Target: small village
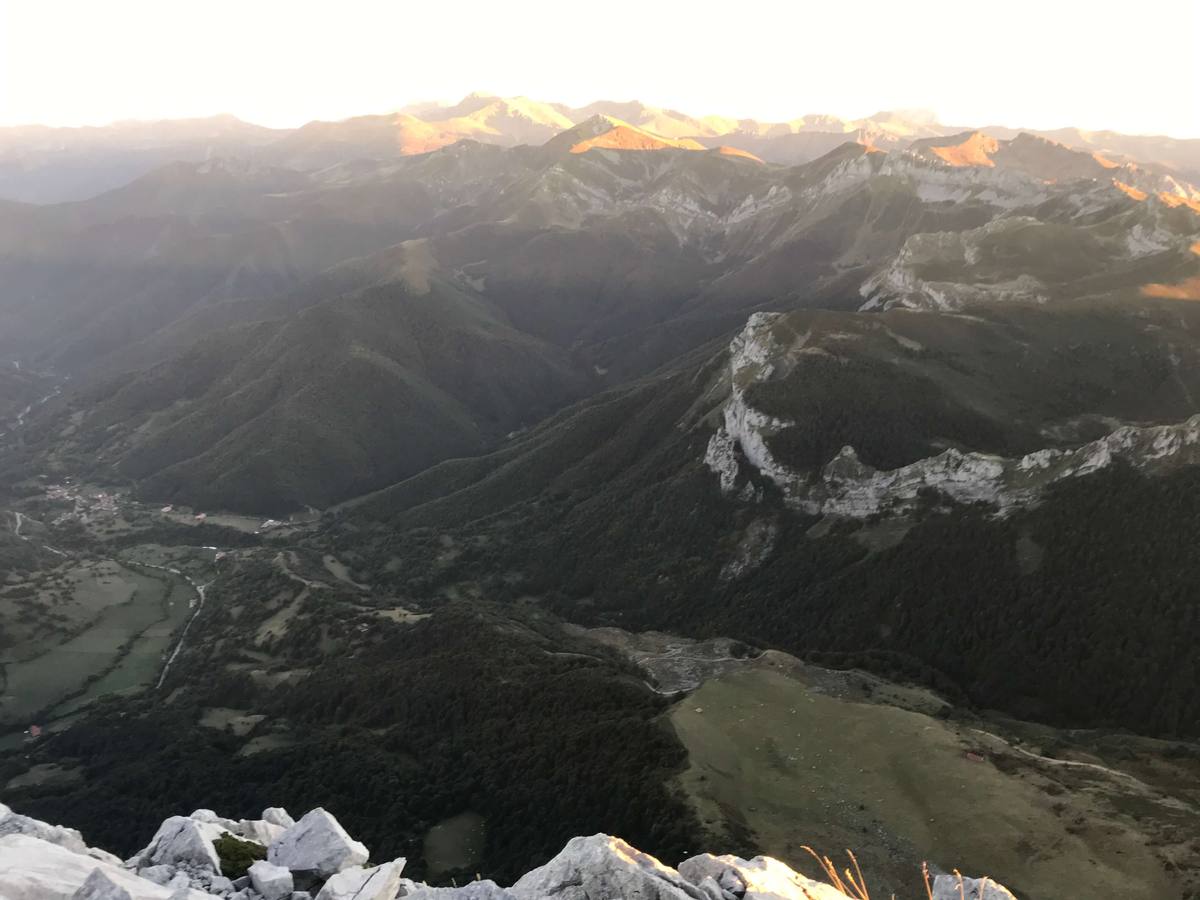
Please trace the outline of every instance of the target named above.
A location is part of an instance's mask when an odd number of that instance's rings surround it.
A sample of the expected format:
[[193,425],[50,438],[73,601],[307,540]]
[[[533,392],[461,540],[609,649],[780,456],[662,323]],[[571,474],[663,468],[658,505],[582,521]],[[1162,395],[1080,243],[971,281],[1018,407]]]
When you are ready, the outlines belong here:
[[71,509],[60,514],[49,522],[52,526],[58,526],[74,520],[86,525],[102,519],[114,519],[120,514],[119,494],[103,490],[92,490],[78,485],[68,478],[61,483],[48,485],[45,492],[45,499],[54,502],[71,504]]
[[[180,524],[216,524],[258,535],[311,522],[316,510],[284,520],[273,518],[260,519],[246,516],[205,512],[173,504],[158,507],[133,500],[126,491],[81,483],[68,476],[61,481],[45,484],[43,498],[58,507],[67,506],[67,509],[56,509],[54,517],[45,519],[50,526],[59,527],[74,521],[84,526],[101,525],[111,527],[120,519],[133,520],[145,515],[154,516]],[[39,475],[38,480],[44,483],[49,479],[47,475]]]

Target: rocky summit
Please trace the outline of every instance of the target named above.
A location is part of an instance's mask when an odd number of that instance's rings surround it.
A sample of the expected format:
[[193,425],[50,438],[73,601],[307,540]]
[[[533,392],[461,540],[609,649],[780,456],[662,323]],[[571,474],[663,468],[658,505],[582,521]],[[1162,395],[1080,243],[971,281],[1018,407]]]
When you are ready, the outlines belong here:
[[[865,900],[868,891],[861,874],[840,876],[827,864],[833,885],[806,877],[774,858],[759,856],[749,860],[730,855],[697,854],[672,868],[617,837],[603,834],[572,838],[558,855],[506,888],[486,879],[460,886],[436,887],[404,878],[405,858],[374,863],[366,846],[352,838],[330,812],[317,807],[296,821],[279,807],[266,809],[259,820],[227,820],[206,809],[165,819],[145,848],[124,862],[108,852],[88,846],[78,831],[22,816],[0,803],[0,899],[5,900],[364,900],[539,900],[546,897],[561,900],[793,900]],[[1015,900],[1013,893],[989,879],[937,872],[926,882],[931,900]]]

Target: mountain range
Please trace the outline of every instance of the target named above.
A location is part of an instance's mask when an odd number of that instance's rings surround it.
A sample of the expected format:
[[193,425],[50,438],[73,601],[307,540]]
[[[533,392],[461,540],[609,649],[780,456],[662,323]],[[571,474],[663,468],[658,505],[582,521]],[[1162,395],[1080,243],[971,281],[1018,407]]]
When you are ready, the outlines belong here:
[[687,140],[709,147],[727,146],[774,163],[792,165],[813,160],[847,141],[890,150],[906,148],[913,140],[938,139],[973,130],[1004,141],[1025,132],[1120,162],[1136,160],[1183,180],[1200,181],[1200,140],[1068,129],[1042,130],[984,126],[973,129],[943,125],[925,111],[884,111],[863,119],[845,119],[830,115],[806,115],[780,123],[712,115],[700,117],[636,102],[599,101],[581,107],[476,92],[455,103],[419,103],[386,114],[361,116],[339,121],[314,121],[295,129],[267,129],[228,116],[164,122],[119,122],[108,126],[77,128],[30,126],[0,128],[0,198],[37,204],[84,199],[119,186],[167,162],[234,156],[301,170],[317,168],[364,159],[389,159],[432,151],[465,139],[505,146],[538,145],[596,115],[612,117],[667,140]]
[[135,482],[147,497],[271,513],[304,506],[322,508],[401,479],[446,458],[478,454],[574,400],[640,376],[725,334],[756,311],[800,308],[958,310],[994,302],[1023,304],[1110,303],[1193,297],[1200,270],[1200,191],[1157,167],[1116,161],[1028,134],[1001,140],[977,133],[915,139],[907,149],[887,151],[849,141],[811,162],[783,167],[742,152],[658,134],[600,112],[538,144],[503,147],[466,140],[428,153],[331,165],[307,172],[239,158],[173,163],[90,200],[43,206],[12,204],[0,211],[1,354],[31,366],[82,374],[82,415],[59,437],[55,451]]
[[150,836],[135,829],[198,803],[246,812],[270,802],[338,804],[365,838],[443,883],[485,871],[509,883],[549,861],[569,835],[617,831],[673,863],[708,839],[800,860],[795,820],[831,846],[859,845],[884,890],[911,891],[930,846],[1031,896],[1101,890],[1114,872],[1131,898],[1191,892],[1200,881],[1194,833],[1200,568],[1200,142],[1098,133],[947,127],[918,112],[760,124],[607,101],[580,108],[479,94],[460,101],[275,131],[230,120],[0,131],[0,501],[9,574],[0,588],[1,782],[12,802],[132,853]]

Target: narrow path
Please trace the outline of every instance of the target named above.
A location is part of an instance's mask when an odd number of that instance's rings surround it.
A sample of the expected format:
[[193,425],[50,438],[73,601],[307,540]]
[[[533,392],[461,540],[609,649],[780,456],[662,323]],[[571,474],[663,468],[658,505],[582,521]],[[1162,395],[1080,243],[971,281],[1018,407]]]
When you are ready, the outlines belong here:
[[155,686],[155,690],[160,689],[164,683],[171,667],[184,646],[187,635],[193,623],[203,609],[207,589],[211,582],[202,585],[197,583],[189,576],[177,569],[171,567],[149,564],[140,564],[147,568],[158,569],[184,579],[195,592],[196,596],[193,613],[185,624],[181,631],[177,642],[166,662]]
[[[154,689],[159,690],[164,683],[171,667],[184,647],[187,635],[192,625],[203,609],[207,589],[212,583],[200,584],[179,569],[172,567],[147,563],[132,563],[134,565],[166,572],[187,582],[194,592],[196,596],[193,602],[194,611],[185,624],[173,649],[166,661]],[[20,539],[29,542],[30,538],[21,532],[29,517],[18,511],[11,510],[14,520],[13,533]],[[66,552],[44,543],[43,548],[59,556],[68,557]],[[283,566],[285,573],[300,581],[306,581],[288,570],[285,562]],[[98,558],[124,565],[119,559]],[[40,402],[45,402],[56,394],[52,394]],[[218,549],[207,547],[203,549]]]
[[14,424],[16,430],[25,427],[27,417],[36,409],[58,396],[62,393],[62,387],[58,384],[51,393],[28,405],[16,415]]
[[1198,811],[1193,805],[1176,797],[1170,796],[1128,773],[1098,764],[1082,761],[1058,759],[1041,755],[1015,745],[999,735],[972,727],[971,731],[992,739],[1004,745],[1013,751],[1042,763],[1053,766],[1088,769],[1125,781],[1145,795],[1153,797],[1163,804],[1183,811],[1194,812]]
[[281,551],[276,556],[274,561],[282,573],[287,577],[310,588],[320,588],[328,590],[331,586],[327,583],[306,578],[298,574],[290,568],[289,562],[294,563],[295,557],[292,551]]
[[[21,533],[23,527],[26,521],[29,521],[29,517],[18,511],[12,510],[12,514],[15,518],[14,535],[23,540],[28,542],[32,539]],[[57,555],[65,558],[70,555],[66,552],[47,544],[41,544],[42,548]]]

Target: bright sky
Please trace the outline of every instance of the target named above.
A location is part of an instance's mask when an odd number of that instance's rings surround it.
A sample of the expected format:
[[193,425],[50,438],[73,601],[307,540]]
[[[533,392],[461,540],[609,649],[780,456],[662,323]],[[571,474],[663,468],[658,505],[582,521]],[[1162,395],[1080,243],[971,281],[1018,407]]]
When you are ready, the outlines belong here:
[[1091,128],[1200,138],[1200,0],[1086,0],[954,0],[586,0],[20,0],[0,0],[0,124],[100,124],[118,119],[202,116],[224,111],[274,127],[387,110],[421,99],[456,99],[475,89],[580,105],[597,99],[638,100],[691,113],[786,119],[817,111],[858,118],[881,109],[927,108],[949,124]]

